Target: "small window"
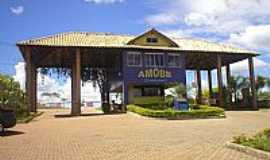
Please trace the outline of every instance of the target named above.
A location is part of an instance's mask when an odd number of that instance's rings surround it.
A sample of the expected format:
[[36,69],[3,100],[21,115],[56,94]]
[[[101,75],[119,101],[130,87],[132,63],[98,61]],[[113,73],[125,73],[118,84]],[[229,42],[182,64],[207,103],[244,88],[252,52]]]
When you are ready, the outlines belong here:
[[164,54],[160,53],[159,54],[157,53],[146,53],[144,56],[144,62],[146,67],[163,67],[164,65]]
[[127,57],[127,62],[128,66],[140,66],[142,65],[142,61],[141,54],[140,52],[128,52]]
[[154,37],[149,37],[146,39],[147,43],[157,43],[158,42],[158,38]]
[[168,54],[167,63],[169,67],[181,67],[181,60],[180,55],[176,54]]

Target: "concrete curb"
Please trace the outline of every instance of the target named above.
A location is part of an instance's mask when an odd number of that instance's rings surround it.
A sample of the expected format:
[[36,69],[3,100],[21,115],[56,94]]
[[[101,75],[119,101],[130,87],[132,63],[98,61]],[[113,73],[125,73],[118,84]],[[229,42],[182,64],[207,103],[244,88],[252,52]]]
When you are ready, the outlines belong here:
[[235,143],[229,142],[227,142],[226,145],[227,147],[238,151],[243,152],[249,155],[253,156],[257,158],[268,160],[270,160],[270,153],[268,152],[256,149],[246,146],[240,145]]

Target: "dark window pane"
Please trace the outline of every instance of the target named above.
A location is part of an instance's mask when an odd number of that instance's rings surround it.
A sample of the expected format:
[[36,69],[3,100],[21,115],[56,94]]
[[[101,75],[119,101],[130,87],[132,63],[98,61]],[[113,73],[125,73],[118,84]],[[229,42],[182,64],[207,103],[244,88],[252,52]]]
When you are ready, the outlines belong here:
[[151,67],[160,66],[164,66],[164,55],[162,54],[147,54],[146,56],[145,54],[144,61],[146,66]]
[[141,65],[141,54],[137,53],[128,53],[127,58],[127,64],[131,66],[137,66]]
[[179,60],[181,60],[179,55],[168,55],[168,66],[175,67],[179,67],[181,65],[181,61]]
[[158,38],[153,37],[149,37],[146,39],[147,43],[157,43],[158,42]]

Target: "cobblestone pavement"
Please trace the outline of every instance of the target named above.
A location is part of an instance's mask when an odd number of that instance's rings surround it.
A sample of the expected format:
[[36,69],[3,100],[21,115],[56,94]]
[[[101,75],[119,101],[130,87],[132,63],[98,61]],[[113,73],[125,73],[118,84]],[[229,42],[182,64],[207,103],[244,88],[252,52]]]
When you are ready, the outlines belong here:
[[108,115],[100,115],[75,117],[55,118],[54,115],[64,112],[69,112],[69,110],[55,110],[45,110],[44,114],[28,124],[19,124],[10,130],[14,131],[14,135],[0,137],[0,160],[7,160],[84,160],[103,160],[107,159],[112,160],[138,160],[142,159],[157,160],[176,160],[195,159],[199,160],[203,159],[226,160],[234,159],[237,160],[249,160],[256,159],[256,157],[251,157],[240,152],[225,147],[225,143],[230,140],[234,136],[244,133],[252,134],[261,129],[266,127],[270,127],[270,110],[260,111],[242,111],[238,112],[234,111],[226,112],[227,119],[197,120],[186,120],[172,121],[140,117],[132,114]]

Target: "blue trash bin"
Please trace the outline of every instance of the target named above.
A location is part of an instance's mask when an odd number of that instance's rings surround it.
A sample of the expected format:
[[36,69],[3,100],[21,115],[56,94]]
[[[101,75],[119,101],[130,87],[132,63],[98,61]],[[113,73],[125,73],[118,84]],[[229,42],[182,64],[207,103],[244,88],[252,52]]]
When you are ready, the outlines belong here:
[[188,111],[189,110],[189,106],[187,101],[178,101],[180,110],[184,111]]
[[176,110],[180,110],[180,106],[179,102],[175,97],[173,101],[174,103],[173,109]]
[[176,110],[187,111],[189,110],[189,106],[187,101],[185,100],[177,100],[175,97],[174,102],[174,107],[172,107]]

